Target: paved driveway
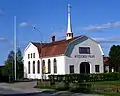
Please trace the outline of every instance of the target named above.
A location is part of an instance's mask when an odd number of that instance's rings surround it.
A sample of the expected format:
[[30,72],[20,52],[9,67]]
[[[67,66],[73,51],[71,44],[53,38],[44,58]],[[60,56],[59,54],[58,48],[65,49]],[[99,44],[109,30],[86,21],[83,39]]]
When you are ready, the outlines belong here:
[[33,92],[39,92],[43,91],[37,88],[34,88],[35,85],[36,87],[36,81],[31,81],[33,82],[25,82],[11,83],[12,84],[6,83],[0,83],[0,88],[10,89],[14,90],[18,91],[16,90],[21,91],[26,93]]
[[33,87],[36,86],[36,81],[31,81],[33,82],[22,82],[10,84],[6,83],[0,83],[0,96],[3,96],[1,95],[6,96],[99,96],[97,95],[91,95],[78,93],[72,94],[67,94],[69,93],[65,91],[59,92],[54,92],[41,89],[35,88]]

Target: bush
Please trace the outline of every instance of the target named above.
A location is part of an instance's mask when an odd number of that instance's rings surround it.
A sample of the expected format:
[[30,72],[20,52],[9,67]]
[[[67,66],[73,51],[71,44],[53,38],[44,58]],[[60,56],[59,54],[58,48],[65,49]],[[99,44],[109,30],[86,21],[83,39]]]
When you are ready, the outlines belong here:
[[60,91],[64,91],[69,90],[69,86],[63,85],[59,86],[57,86],[53,89]]
[[78,86],[72,87],[70,89],[71,92],[75,92],[79,93],[79,92],[83,93],[87,93],[91,92],[91,85],[89,84],[84,84],[80,83],[82,84],[78,84]]
[[120,80],[120,73],[119,72],[115,72],[113,73],[107,73],[93,74],[72,74],[58,75],[49,75],[49,80],[51,85],[54,85],[56,81],[57,82],[61,82],[61,81],[65,83],[67,85],[71,84],[69,83],[74,83],[79,82],[77,83],[85,82],[89,82],[104,81],[111,81]]

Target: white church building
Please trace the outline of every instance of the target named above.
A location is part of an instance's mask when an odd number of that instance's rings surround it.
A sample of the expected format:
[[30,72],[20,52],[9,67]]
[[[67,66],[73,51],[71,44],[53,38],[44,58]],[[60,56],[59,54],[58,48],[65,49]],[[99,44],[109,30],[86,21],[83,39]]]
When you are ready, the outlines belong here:
[[71,26],[70,17],[70,6],[68,3],[68,25],[66,34],[66,38],[64,40],[56,41],[55,40],[55,36],[52,37],[52,42],[48,43],[44,43],[30,42],[24,51],[24,78],[35,79],[40,79],[44,77],[46,77],[51,74],[63,74],[78,73],[82,74],[83,73],[103,73],[104,69],[103,60],[103,56],[104,54],[100,45],[98,42],[89,37],[84,35],[82,35],[75,37],[74,38]]

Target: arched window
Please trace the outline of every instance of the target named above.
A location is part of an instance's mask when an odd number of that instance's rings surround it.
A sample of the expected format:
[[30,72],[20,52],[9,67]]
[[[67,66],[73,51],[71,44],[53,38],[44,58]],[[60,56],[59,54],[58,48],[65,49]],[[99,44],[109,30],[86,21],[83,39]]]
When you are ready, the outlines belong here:
[[51,63],[49,58],[48,61],[48,73],[51,73]]
[[33,74],[35,74],[35,61],[33,61]]
[[30,60],[28,63],[28,74],[30,74]]
[[38,59],[37,64],[37,73],[40,73],[40,61]]
[[53,70],[54,68],[54,73],[57,73],[57,62],[55,58],[53,61],[53,68],[54,66]]
[[42,73],[45,73],[45,60],[43,60],[42,63]]

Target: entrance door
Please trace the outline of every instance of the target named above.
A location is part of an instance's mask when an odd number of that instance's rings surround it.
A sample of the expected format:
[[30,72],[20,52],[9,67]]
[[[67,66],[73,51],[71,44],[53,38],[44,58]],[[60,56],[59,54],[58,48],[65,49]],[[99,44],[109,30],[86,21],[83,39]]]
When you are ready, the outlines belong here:
[[90,72],[90,64],[87,62],[82,62],[80,65],[80,73],[85,74],[91,73]]

